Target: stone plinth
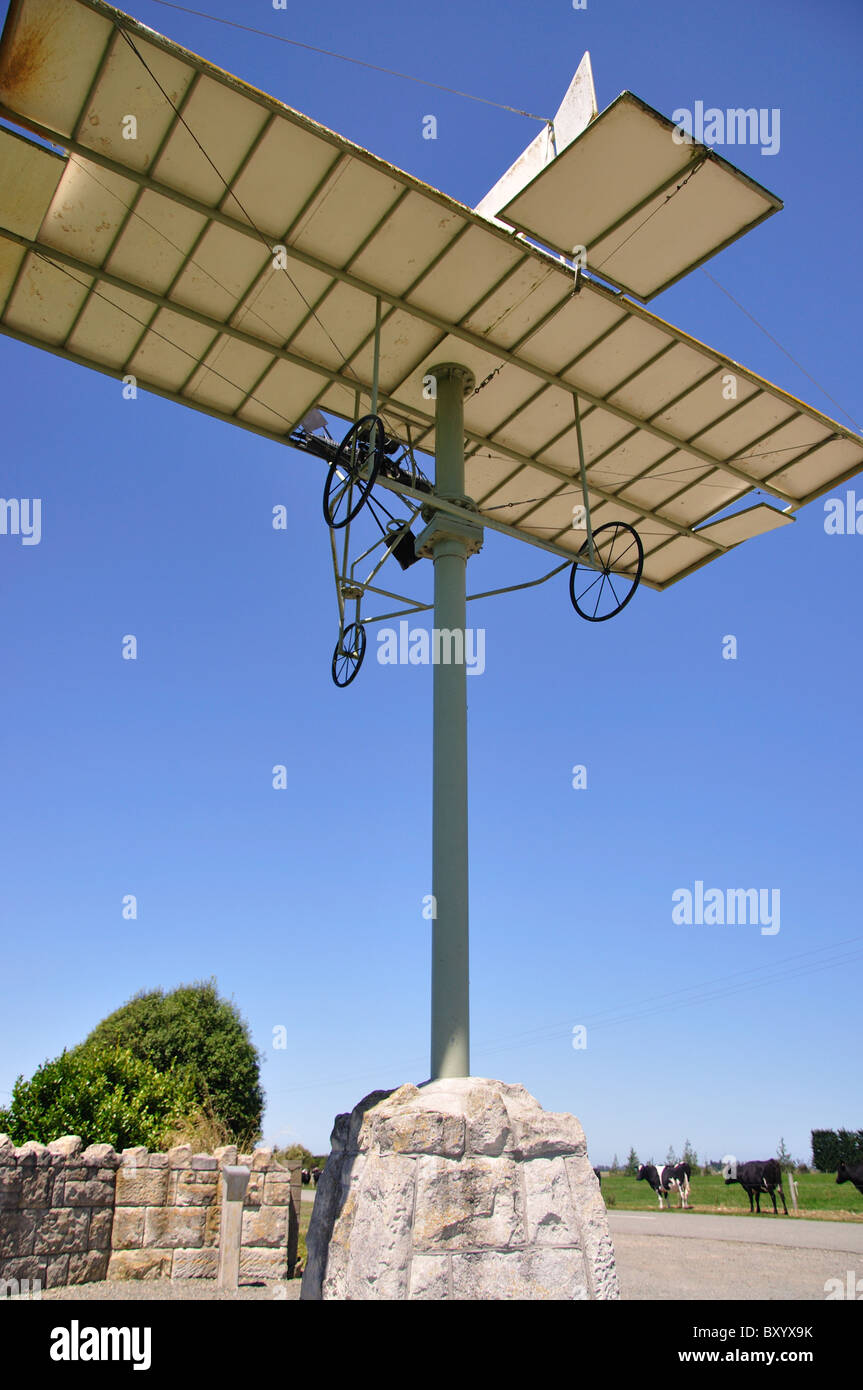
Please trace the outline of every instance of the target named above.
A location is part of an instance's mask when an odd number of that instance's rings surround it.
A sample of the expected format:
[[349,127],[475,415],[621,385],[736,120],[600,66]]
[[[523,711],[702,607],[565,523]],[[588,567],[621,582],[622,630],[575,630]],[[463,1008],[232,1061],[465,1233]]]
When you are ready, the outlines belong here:
[[331,1153],[319,1183],[307,1241],[308,1257],[301,1293],[302,1299],[616,1299],[620,1296],[605,1206],[587,1154],[585,1136],[578,1119],[568,1114],[547,1114],[523,1087],[481,1078],[463,1078],[373,1093],[334,1123]]

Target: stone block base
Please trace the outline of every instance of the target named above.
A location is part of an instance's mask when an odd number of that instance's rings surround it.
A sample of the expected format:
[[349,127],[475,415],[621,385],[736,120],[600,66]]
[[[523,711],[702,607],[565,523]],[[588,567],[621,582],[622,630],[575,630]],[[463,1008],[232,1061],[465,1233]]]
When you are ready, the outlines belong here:
[[351,1113],[336,1117],[331,1153],[319,1183],[307,1241],[308,1257],[301,1293],[302,1299],[476,1299],[579,1300],[620,1298],[613,1249],[600,1188],[588,1158],[584,1132],[575,1116],[546,1113],[523,1087],[474,1077],[443,1080],[369,1095]]

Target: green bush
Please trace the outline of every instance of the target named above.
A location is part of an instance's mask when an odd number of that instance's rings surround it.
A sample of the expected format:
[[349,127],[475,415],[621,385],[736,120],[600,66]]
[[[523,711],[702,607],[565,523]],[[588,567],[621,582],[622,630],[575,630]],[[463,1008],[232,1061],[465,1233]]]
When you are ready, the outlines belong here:
[[172,1066],[189,1074],[201,1110],[225,1127],[233,1141],[249,1147],[260,1137],[264,1095],[260,1083],[260,1057],[250,1038],[248,1027],[234,1004],[219,997],[214,980],[180,987],[167,994],[161,989],[140,993],[100,1023],[82,1046],[105,1045],[126,1047],[137,1057],[152,1064],[159,1072],[167,1072]]
[[152,1063],[133,1055],[131,1050],[103,1045],[64,1051],[59,1058],[43,1063],[28,1082],[20,1075],[15,1084],[11,1106],[0,1113],[0,1128],[18,1145],[33,1139],[45,1143],[67,1134],[79,1135],[85,1144],[110,1143],[117,1149],[142,1145],[158,1151],[164,1136],[198,1108],[191,1077],[173,1068],[161,1074]]

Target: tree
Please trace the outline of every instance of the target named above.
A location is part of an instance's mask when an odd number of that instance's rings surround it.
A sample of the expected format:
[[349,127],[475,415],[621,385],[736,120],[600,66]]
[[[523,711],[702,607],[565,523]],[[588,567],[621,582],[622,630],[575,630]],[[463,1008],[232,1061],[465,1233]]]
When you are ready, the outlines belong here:
[[328,1155],[316,1155],[300,1144],[292,1144],[292,1145],[274,1150],[274,1156],[280,1161],[291,1161],[300,1160],[303,1168],[309,1171],[315,1167],[323,1168],[327,1160]]
[[780,1138],[776,1156],[782,1170],[789,1171],[794,1167],[794,1161],[784,1142],[784,1138]]
[[851,1131],[841,1129],[837,1131],[829,1130],[812,1130],[811,1134],[813,1163],[815,1170],[822,1172],[836,1172],[839,1163],[854,1164],[863,1162],[863,1130]]
[[697,1170],[698,1164],[698,1156],[687,1137],[684,1144],[682,1160],[690,1165],[693,1171]]
[[188,1120],[198,1108],[191,1076],[172,1068],[161,1074],[151,1062],[134,1056],[130,1050],[105,1045],[64,1051],[59,1058],[42,1063],[28,1082],[20,1075],[16,1081],[10,1107],[0,1113],[0,1128],[18,1145],[34,1139],[45,1144],[67,1134],[79,1135],[85,1146],[96,1143],[111,1143],[117,1150],[142,1145],[157,1151],[168,1133]]
[[617,1154],[615,1153],[613,1157],[609,1172],[614,1173],[619,1172],[619,1163]]
[[631,1147],[624,1170],[627,1175],[633,1177],[637,1176],[639,1165],[638,1157],[634,1147]]
[[669,1165],[675,1165],[680,1161],[678,1158],[672,1145],[670,1145],[664,1162]]
[[260,1077],[260,1055],[252,1043],[247,1025],[233,1002],[219,998],[215,980],[181,986],[166,995],[161,989],[139,993],[100,1023],[81,1046],[85,1049],[94,1045],[112,1045],[130,1049],[133,1055],[152,1064],[158,1071],[181,1070],[190,1078],[200,1109],[225,1126],[234,1141],[249,1146],[260,1137],[263,1099]]

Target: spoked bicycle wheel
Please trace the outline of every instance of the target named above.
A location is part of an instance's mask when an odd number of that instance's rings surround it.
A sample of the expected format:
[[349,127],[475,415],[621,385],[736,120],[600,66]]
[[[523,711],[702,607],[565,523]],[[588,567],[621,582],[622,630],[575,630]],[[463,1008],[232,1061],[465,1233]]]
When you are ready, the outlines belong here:
[[350,624],[341,634],[334,651],[332,662],[332,679],[338,687],[343,688],[350,684],[357,674],[364,658],[366,647],[366,634],[363,624]]
[[369,415],[358,420],[347,432],[329,469],[323,493],[323,511],[326,522],[333,529],[342,529],[358,514],[369,494],[383,462],[385,437],[383,423],[379,416]]
[[644,554],[642,541],[634,528],[623,522],[609,522],[593,531],[594,552],[597,568],[592,568],[584,562],[589,558],[589,543],[585,542],[571,568],[569,585],[571,602],[580,616],[591,622],[604,621],[618,614],[630,600],[639,584],[643,568]]

